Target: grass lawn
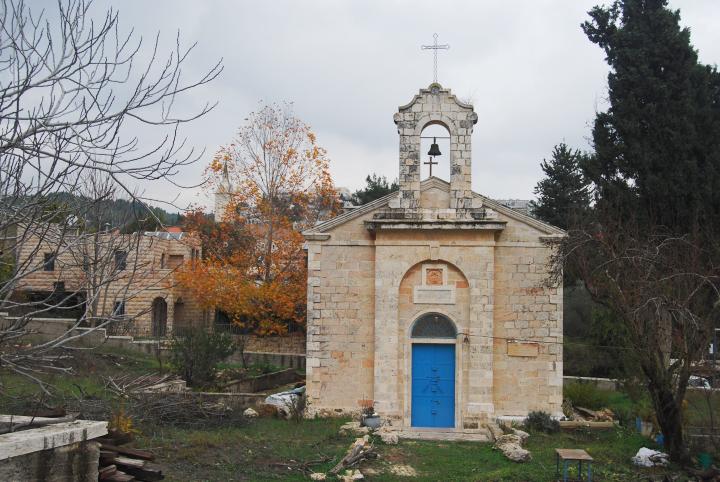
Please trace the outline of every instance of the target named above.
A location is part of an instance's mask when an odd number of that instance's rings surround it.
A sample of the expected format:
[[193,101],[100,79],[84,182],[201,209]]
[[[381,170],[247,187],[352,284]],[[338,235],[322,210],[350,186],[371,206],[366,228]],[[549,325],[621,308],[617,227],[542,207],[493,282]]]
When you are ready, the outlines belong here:
[[[216,481],[245,480],[309,480],[298,466],[319,460],[327,460],[311,468],[325,473],[338,462],[354,439],[350,436],[340,436],[337,431],[346,419],[326,419],[308,420],[298,423],[275,419],[256,419],[237,426],[196,430],[142,425],[136,446],[154,451],[169,480]],[[488,444],[464,442],[403,441],[392,447],[375,440],[378,458],[364,463],[361,468],[367,480],[482,481],[555,481],[555,448],[583,448],[595,458],[594,468],[595,480],[615,481],[638,480],[663,473],[634,467],[629,459],[643,446],[654,448],[654,444],[636,434],[619,429],[600,432],[578,431],[549,435],[533,433],[525,447],[533,453],[533,460],[525,465],[510,462]],[[0,412],[12,413],[38,399],[50,404],[77,397],[86,397],[111,401],[111,394],[105,389],[103,377],[160,371],[159,361],[147,355],[104,347],[100,350],[81,353],[71,364],[75,369],[76,375],[42,376],[55,387],[52,399],[38,396],[37,387],[26,379],[6,372],[0,376]],[[703,423],[710,413],[717,414],[718,402],[711,413],[704,393],[693,393],[688,396],[686,419],[693,424]],[[612,392],[604,403],[619,411],[632,412],[634,408],[627,395]],[[414,478],[402,477],[392,471],[408,466],[417,474]],[[223,368],[237,368],[229,364]],[[261,373],[263,367],[254,367]]]
[[[332,460],[312,467],[314,471],[327,472],[343,455],[355,437],[338,435],[338,429],[346,419],[316,419],[297,423],[274,419],[257,419],[242,427],[231,427],[215,430],[185,430],[162,428],[146,428],[137,445],[153,450],[159,457],[158,461],[165,469],[167,480],[201,480],[214,481],[247,480],[310,480],[298,470],[287,468],[328,456]],[[651,474],[658,475],[658,470],[640,469],[633,466],[630,459],[641,446],[655,447],[648,440],[621,430],[599,432],[577,431],[552,435],[532,434],[526,446],[533,453],[533,460],[525,464],[512,463],[486,443],[414,441],[405,440],[394,446],[383,444],[379,439],[375,440],[379,458],[363,463],[361,470],[368,480],[387,481],[398,480],[447,481],[555,481],[555,448],[583,448],[595,458],[594,469],[595,480],[616,481],[636,480]],[[413,467],[418,476],[411,478],[395,475],[391,468],[402,465]]]
[[[73,374],[67,374],[63,372],[38,374],[35,375],[49,385],[52,396],[44,396],[37,385],[27,378],[9,371],[0,372],[0,413],[8,406],[12,406],[12,400],[25,397],[42,398],[49,404],[68,398],[87,396],[106,399],[112,396],[105,389],[104,376],[139,375],[159,372],[161,367],[157,359],[134,351],[104,346],[93,350],[82,350],[74,352],[73,359],[58,363],[73,369]],[[165,366],[165,372],[169,367]]]

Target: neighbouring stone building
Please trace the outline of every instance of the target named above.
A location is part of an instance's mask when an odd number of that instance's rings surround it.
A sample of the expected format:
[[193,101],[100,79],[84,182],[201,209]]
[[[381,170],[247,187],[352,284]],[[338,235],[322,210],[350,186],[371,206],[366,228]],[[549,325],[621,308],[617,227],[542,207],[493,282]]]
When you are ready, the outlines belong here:
[[[547,241],[564,236],[563,231],[471,191],[471,135],[478,118],[472,106],[460,102],[449,90],[432,83],[393,116],[399,135],[399,190],[305,231],[308,255],[307,392],[312,410],[321,413],[355,412],[373,402],[377,412],[403,431],[421,428],[458,432],[462,438],[483,432],[482,424],[501,416],[523,416],[532,410],[543,410],[560,416],[562,399],[562,286],[548,286],[548,261],[552,249]],[[421,134],[426,127],[439,124],[449,131],[450,182],[436,178],[420,179]]]
[[188,291],[178,285],[175,274],[183,264],[201,256],[201,241],[177,228],[170,228],[166,231],[141,232],[126,234],[111,232],[94,235],[82,235],[57,231],[53,224],[21,228],[16,256],[17,266],[25,272],[14,292],[11,314],[21,314],[24,301],[35,307],[42,301],[59,307],[39,316],[70,317],[79,316],[85,303],[95,303],[95,313],[98,318],[114,315],[119,321],[110,326],[111,332],[140,336],[165,337],[179,329],[208,322],[208,315]]

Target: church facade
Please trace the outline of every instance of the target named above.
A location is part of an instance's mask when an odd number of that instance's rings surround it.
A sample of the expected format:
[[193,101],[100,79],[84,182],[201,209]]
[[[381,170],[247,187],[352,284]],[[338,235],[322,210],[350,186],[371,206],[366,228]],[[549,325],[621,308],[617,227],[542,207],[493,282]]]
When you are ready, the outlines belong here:
[[[502,416],[523,416],[536,409],[560,416],[562,399],[562,286],[548,285],[548,262],[552,252],[550,240],[564,236],[563,231],[471,191],[471,135],[478,118],[472,106],[459,102],[449,89],[431,83],[393,116],[399,135],[399,190],[305,231],[308,254],[307,394],[311,412],[328,414],[357,412],[371,404],[400,431],[451,431],[467,437],[483,433],[483,424]],[[436,178],[420,179],[421,134],[426,127],[441,124],[449,133],[450,182]]]

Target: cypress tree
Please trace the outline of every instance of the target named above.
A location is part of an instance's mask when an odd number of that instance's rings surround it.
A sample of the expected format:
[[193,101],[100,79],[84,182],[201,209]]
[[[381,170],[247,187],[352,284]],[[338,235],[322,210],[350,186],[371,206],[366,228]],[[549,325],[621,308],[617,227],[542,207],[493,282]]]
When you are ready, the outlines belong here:
[[583,172],[594,188],[593,211],[567,236],[560,251],[570,268],[580,276],[595,301],[610,309],[627,330],[631,348],[626,354],[636,360],[643,373],[668,452],[675,461],[689,461],[682,424],[682,408],[691,368],[707,349],[711,328],[719,319],[720,255],[717,239],[720,223],[720,77],[715,68],[700,64],[690,40],[690,30],[680,26],[680,12],[668,9],[666,0],[621,0],[608,7],[595,7],[582,27],[590,41],[604,49],[609,66],[607,111],[597,114],[593,129],[594,154],[583,160]]
[[598,209],[608,209],[608,215],[635,219],[640,225],[663,226],[675,234],[695,232],[704,225],[716,222],[720,211],[720,161],[718,145],[720,141],[718,74],[714,68],[699,63],[697,53],[690,42],[690,30],[680,26],[680,13],[667,8],[667,0],[625,0],[608,7],[595,7],[590,13],[591,20],[581,26],[590,40],[604,49],[611,70],[608,76],[609,110],[597,115],[593,131],[595,154],[585,165],[587,175],[597,187]]

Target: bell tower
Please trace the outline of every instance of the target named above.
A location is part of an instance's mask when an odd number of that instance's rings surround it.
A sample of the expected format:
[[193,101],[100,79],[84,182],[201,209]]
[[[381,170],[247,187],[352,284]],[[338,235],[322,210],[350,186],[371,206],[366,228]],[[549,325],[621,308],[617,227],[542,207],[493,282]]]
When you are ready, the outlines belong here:
[[466,217],[467,210],[480,207],[479,200],[475,201],[471,189],[471,138],[474,126],[478,119],[473,107],[460,101],[447,89],[436,83],[432,83],[428,88],[420,90],[410,103],[400,107],[394,117],[399,135],[399,179],[400,195],[390,207],[411,210],[420,209],[420,161],[421,133],[426,126],[440,124],[448,130],[450,138],[450,204],[448,208],[456,211],[457,218]]

